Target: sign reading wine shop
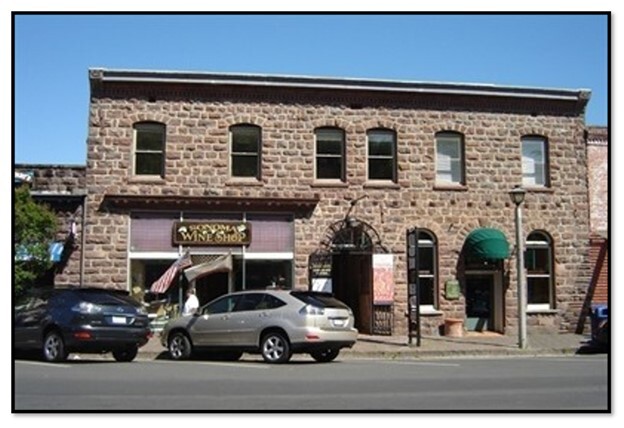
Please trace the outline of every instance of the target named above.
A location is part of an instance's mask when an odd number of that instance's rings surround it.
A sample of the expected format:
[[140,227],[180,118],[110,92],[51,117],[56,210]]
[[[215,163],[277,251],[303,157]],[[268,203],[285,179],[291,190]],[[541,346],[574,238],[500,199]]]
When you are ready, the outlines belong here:
[[222,246],[249,245],[251,242],[251,225],[246,222],[220,222],[208,221],[202,222],[180,221],[175,221],[173,227],[173,245],[180,245]]

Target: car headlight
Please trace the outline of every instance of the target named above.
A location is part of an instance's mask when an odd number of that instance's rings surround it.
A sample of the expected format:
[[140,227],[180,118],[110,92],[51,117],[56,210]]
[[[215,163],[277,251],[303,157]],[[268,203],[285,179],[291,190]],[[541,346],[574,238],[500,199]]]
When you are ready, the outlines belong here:
[[148,313],[145,308],[141,307],[136,307],[136,310],[137,314],[143,315],[147,315]]
[[77,312],[81,314],[96,314],[100,313],[104,310],[101,306],[88,302],[80,302],[71,308],[72,311]]

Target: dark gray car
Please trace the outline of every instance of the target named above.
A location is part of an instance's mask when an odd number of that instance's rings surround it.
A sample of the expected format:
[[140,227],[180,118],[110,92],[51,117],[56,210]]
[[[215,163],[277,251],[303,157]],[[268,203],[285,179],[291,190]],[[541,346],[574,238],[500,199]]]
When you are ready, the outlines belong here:
[[116,361],[131,361],[136,357],[139,347],[146,343],[151,334],[147,314],[139,303],[122,292],[102,289],[84,288],[54,289],[37,292],[19,299],[14,309],[14,340],[13,345],[15,350],[41,350],[43,358],[48,361],[64,361],[71,352],[92,353],[101,353],[112,352]]

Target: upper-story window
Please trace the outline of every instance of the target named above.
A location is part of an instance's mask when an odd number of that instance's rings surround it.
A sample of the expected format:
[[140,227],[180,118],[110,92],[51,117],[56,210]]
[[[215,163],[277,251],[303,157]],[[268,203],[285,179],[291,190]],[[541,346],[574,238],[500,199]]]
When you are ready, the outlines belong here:
[[528,136],[522,138],[522,159],[523,185],[528,186],[541,186],[545,187],[549,186],[548,163],[548,152],[547,141],[544,137],[536,136]]
[[135,175],[144,175],[164,177],[165,153],[165,142],[166,128],[164,124],[153,122],[140,122],[133,125],[134,139],[134,163],[133,167]]
[[316,156],[316,179],[329,179],[345,181],[345,134],[342,129],[334,128],[319,128],[315,130]]
[[463,137],[461,134],[452,132],[440,132],[436,134],[436,183],[447,184],[465,184],[464,169],[464,148]]
[[536,310],[545,309],[554,309],[554,304],[553,257],[552,242],[549,236],[542,232],[533,232],[527,237],[525,259],[527,290],[527,299],[528,309]]
[[253,125],[235,125],[230,127],[231,153],[231,176],[236,177],[255,178],[259,180],[261,176],[261,128]]
[[374,130],[369,130],[367,134],[368,144],[368,180],[379,180],[396,181],[396,135],[394,131],[383,129],[376,129]]

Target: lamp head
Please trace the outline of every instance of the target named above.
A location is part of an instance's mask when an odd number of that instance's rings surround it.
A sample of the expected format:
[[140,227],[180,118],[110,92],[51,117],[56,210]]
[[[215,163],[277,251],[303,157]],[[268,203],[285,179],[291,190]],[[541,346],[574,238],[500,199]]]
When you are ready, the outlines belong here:
[[525,196],[526,192],[521,186],[517,185],[516,185],[509,193],[511,199],[513,203],[517,206],[518,206],[523,203]]

